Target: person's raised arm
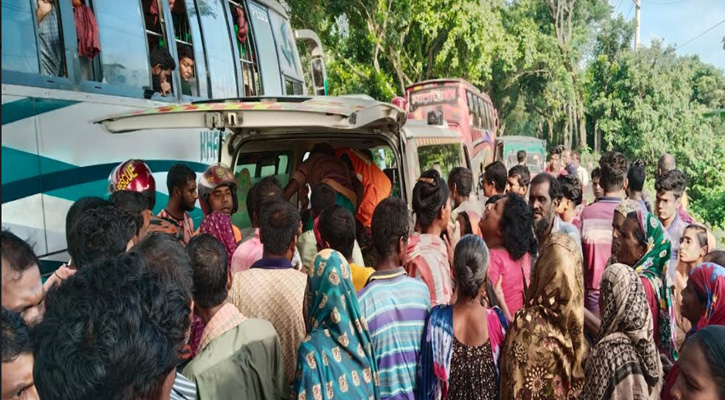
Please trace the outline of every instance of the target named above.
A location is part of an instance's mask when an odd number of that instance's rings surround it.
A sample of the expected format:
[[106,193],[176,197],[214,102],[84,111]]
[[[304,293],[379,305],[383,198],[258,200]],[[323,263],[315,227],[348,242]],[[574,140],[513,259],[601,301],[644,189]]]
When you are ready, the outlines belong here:
[[584,326],[585,330],[593,336],[596,337],[600,334],[599,333],[601,322],[600,318],[589,310],[585,308],[584,311]]
[[298,192],[300,185],[298,181],[292,178],[284,189],[283,194],[285,200],[289,200],[296,192]]
[[43,20],[50,12],[52,8],[52,4],[47,0],[38,0],[37,3],[36,16],[38,24],[40,24]]

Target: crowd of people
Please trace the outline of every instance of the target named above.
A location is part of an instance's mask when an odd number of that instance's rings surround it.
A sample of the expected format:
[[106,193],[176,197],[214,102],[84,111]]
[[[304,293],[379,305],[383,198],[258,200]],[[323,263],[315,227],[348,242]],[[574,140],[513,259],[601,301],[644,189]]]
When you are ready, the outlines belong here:
[[[156,184],[149,167],[141,160],[129,160],[111,171],[108,197],[86,197],[75,202],[65,216],[69,260],[43,282],[33,246],[8,230],[2,230],[2,399],[84,400],[237,399],[725,399],[725,256],[705,227],[694,222],[683,206],[687,180],[670,155],[662,156],[656,173],[654,204],[645,189],[645,164],[616,152],[605,153],[591,174],[592,203],[584,201],[589,175],[580,165],[580,156],[555,147],[547,171],[533,176],[526,167],[526,154],[509,170],[499,161],[485,167],[482,182],[484,198],[476,198],[472,172],[463,166],[451,169],[445,180],[437,169],[423,172],[414,186],[410,208],[404,200],[390,196],[392,184],[367,152],[318,144],[284,186],[273,176],[263,178],[250,188],[241,212],[234,173],[221,163],[210,166],[199,176],[185,164],[174,165],[167,174],[168,204],[155,216]],[[254,233],[245,238],[230,217],[246,211]],[[197,229],[189,213],[199,201],[204,217]],[[288,200],[298,196],[302,211]]]

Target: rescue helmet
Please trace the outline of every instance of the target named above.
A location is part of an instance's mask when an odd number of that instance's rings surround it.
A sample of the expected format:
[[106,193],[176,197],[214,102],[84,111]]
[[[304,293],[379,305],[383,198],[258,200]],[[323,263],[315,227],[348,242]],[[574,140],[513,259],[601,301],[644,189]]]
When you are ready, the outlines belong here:
[[199,200],[204,216],[212,212],[209,200],[209,196],[213,191],[222,186],[228,186],[232,193],[233,205],[232,214],[236,212],[238,208],[238,200],[236,191],[237,185],[233,172],[225,165],[221,163],[217,163],[211,165],[205,170],[201,176],[197,187]]
[[131,191],[143,193],[146,197],[148,201],[149,209],[153,209],[155,205],[156,193],[156,189],[155,180],[149,167],[143,160],[135,159],[131,159],[116,166],[110,174],[109,179],[108,192],[111,194],[117,191]]

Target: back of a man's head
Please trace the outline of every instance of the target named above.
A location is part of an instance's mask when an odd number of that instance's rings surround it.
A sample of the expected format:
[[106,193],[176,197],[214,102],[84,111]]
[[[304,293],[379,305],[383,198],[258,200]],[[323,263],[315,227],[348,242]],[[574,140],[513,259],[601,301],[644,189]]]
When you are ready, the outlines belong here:
[[313,187],[312,190],[310,201],[312,209],[316,216],[319,216],[322,212],[324,210],[332,205],[336,204],[336,197],[337,195],[334,189],[329,185],[325,183],[319,183]]
[[609,151],[602,156],[599,162],[601,173],[600,183],[605,193],[612,193],[623,190],[629,166],[626,157],[620,152]]
[[176,366],[190,323],[190,306],[178,286],[161,284],[148,274],[145,260],[140,255],[132,253],[106,259],[79,271],[62,285],[53,287],[46,298],[47,308],[44,319],[33,331],[34,345],[34,377],[39,396],[45,400],[91,400],[96,399],[125,400],[164,398],[164,382]]
[[519,150],[517,153],[517,161],[520,163],[524,162],[526,159],[527,154],[525,150]]
[[174,59],[166,48],[158,46],[152,49],[150,56],[150,64],[152,68],[158,65],[164,70],[174,70],[176,67],[176,63]]
[[455,185],[456,190],[460,196],[466,197],[470,196],[472,190],[473,182],[473,176],[472,172],[468,168],[462,167],[455,167],[449,172],[448,181],[448,186],[450,190],[453,190],[453,185]]
[[668,153],[664,153],[658,160],[658,176],[665,172],[673,170],[677,168],[676,163],[676,159],[672,154]]
[[676,199],[681,198],[685,191],[686,187],[686,177],[684,173],[676,169],[674,170],[667,171],[657,177],[655,184],[655,189],[657,193],[667,192],[671,191]]
[[339,205],[332,205],[321,212],[319,219],[319,228],[322,239],[329,244],[330,248],[340,252],[348,259],[352,258],[355,239],[356,225],[355,219],[352,213],[344,207]]
[[148,199],[143,193],[131,191],[116,191],[109,198],[110,202],[116,207],[133,215],[136,221],[137,228],[140,229],[144,224],[144,214],[149,208]]
[[484,178],[487,183],[494,185],[496,191],[500,193],[504,192],[507,181],[508,174],[505,166],[501,161],[497,161],[492,163],[485,167],[484,172]]
[[74,224],[80,215],[87,210],[109,206],[112,206],[113,204],[99,197],[92,197],[84,197],[74,202],[69,209],[66,216],[65,233],[66,231],[66,241],[69,242],[69,238],[70,232]]
[[645,166],[644,162],[640,159],[635,159],[632,163],[630,167],[627,175],[628,185],[629,190],[636,192],[642,192],[646,178],[646,173]]
[[703,262],[711,262],[719,265],[725,267],[725,251],[721,250],[712,250],[703,257]]
[[260,240],[263,242],[264,252],[272,255],[281,256],[285,255],[295,239],[300,225],[300,217],[299,213],[289,202],[282,200],[278,200],[270,203],[266,203],[260,219]]
[[266,203],[282,199],[283,188],[277,179],[273,176],[270,176],[263,179],[255,185],[252,190],[254,191],[253,198],[254,196],[254,211],[259,219],[262,213],[262,205]]
[[392,255],[396,252],[396,247],[402,237],[406,241],[408,238],[410,226],[410,215],[406,203],[401,199],[393,197],[388,197],[380,202],[377,206],[372,216],[371,229],[373,244],[378,257],[388,257]]
[[38,268],[39,261],[33,250],[32,246],[8,230],[2,230],[0,242],[0,251],[2,259],[2,268],[3,280],[8,279],[21,275],[27,270],[31,268]]
[[568,175],[564,176],[559,176],[557,180],[560,186],[562,194],[562,198],[571,200],[574,205],[577,206],[582,203],[583,198],[582,187],[581,183],[576,175]]
[[187,245],[186,250],[190,258],[193,273],[194,291],[193,297],[196,304],[201,308],[210,309],[224,303],[227,297],[228,266],[226,249],[215,237],[209,234],[201,234],[192,238]]
[[116,207],[102,207],[104,208],[91,209],[84,212],[79,216],[69,235],[68,250],[75,266],[79,269],[104,258],[118,256],[126,251],[128,244],[138,231],[136,219],[133,215]]
[[32,355],[32,346],[29,333],[29,329],[20,315],[7,309],[2,306],[2,325],[1,329],[2,351],[2,364],[9,363],[14,361],[23,354],[28,354]]
[[161,232],[152,232],[132,248],[131,252],[139,254],[144,258],[147,264],[148,273],[163,284],[175,285],[180,288],[190,303],[193,289],[191,262],[183,246],[180,242],[171,235]]

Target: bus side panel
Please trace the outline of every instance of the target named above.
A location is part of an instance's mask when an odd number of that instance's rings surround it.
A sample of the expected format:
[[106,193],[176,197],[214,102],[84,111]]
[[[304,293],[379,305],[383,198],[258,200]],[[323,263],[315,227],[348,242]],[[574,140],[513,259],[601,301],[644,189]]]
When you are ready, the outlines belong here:
[[17,96],[2,94],[2,227],[8,229],[34,246],[34,251],[38,254],[47,254],[47,248],[42,198],[40,194],[41,190],[41,182],[39,178],[39,162],[34,99],[31,97]]
[[[81,101],[77,93],[52,91],[49,97],[19,97],[3,96],[2,199],[3,225],[37,242],[36,251],[40,256],[62,252],[66,249],[65,230],[65,217],[70,206],[81,197],[90,196],[107,197],[108,176],[115,166],[128,159],[137,158],[145,160],[154,173],[157,190],[155,212],[159,212],[168,202],[166,176],[170,167],[179,162],[185,163],[199,174],[210,164],[217,161],[219,146],[217,132],[193,130],[159,130],[112,135],[90,121],[115,113],[141,108],[138,101],[132,106],[123,104],[125,100],[106,96],[83,96],[87,101]],[[15,97],[29,101],[37,115],[17,114],[18,121],[6,123],[6,117],[15,105],[8,100]],[[192,214],[196,224],[200,224],[201,212],[198,207]],[[49,258],[59,261],[67,261],[67,255],[63,254]],[[22,168],[13,167],[22,160]]]

